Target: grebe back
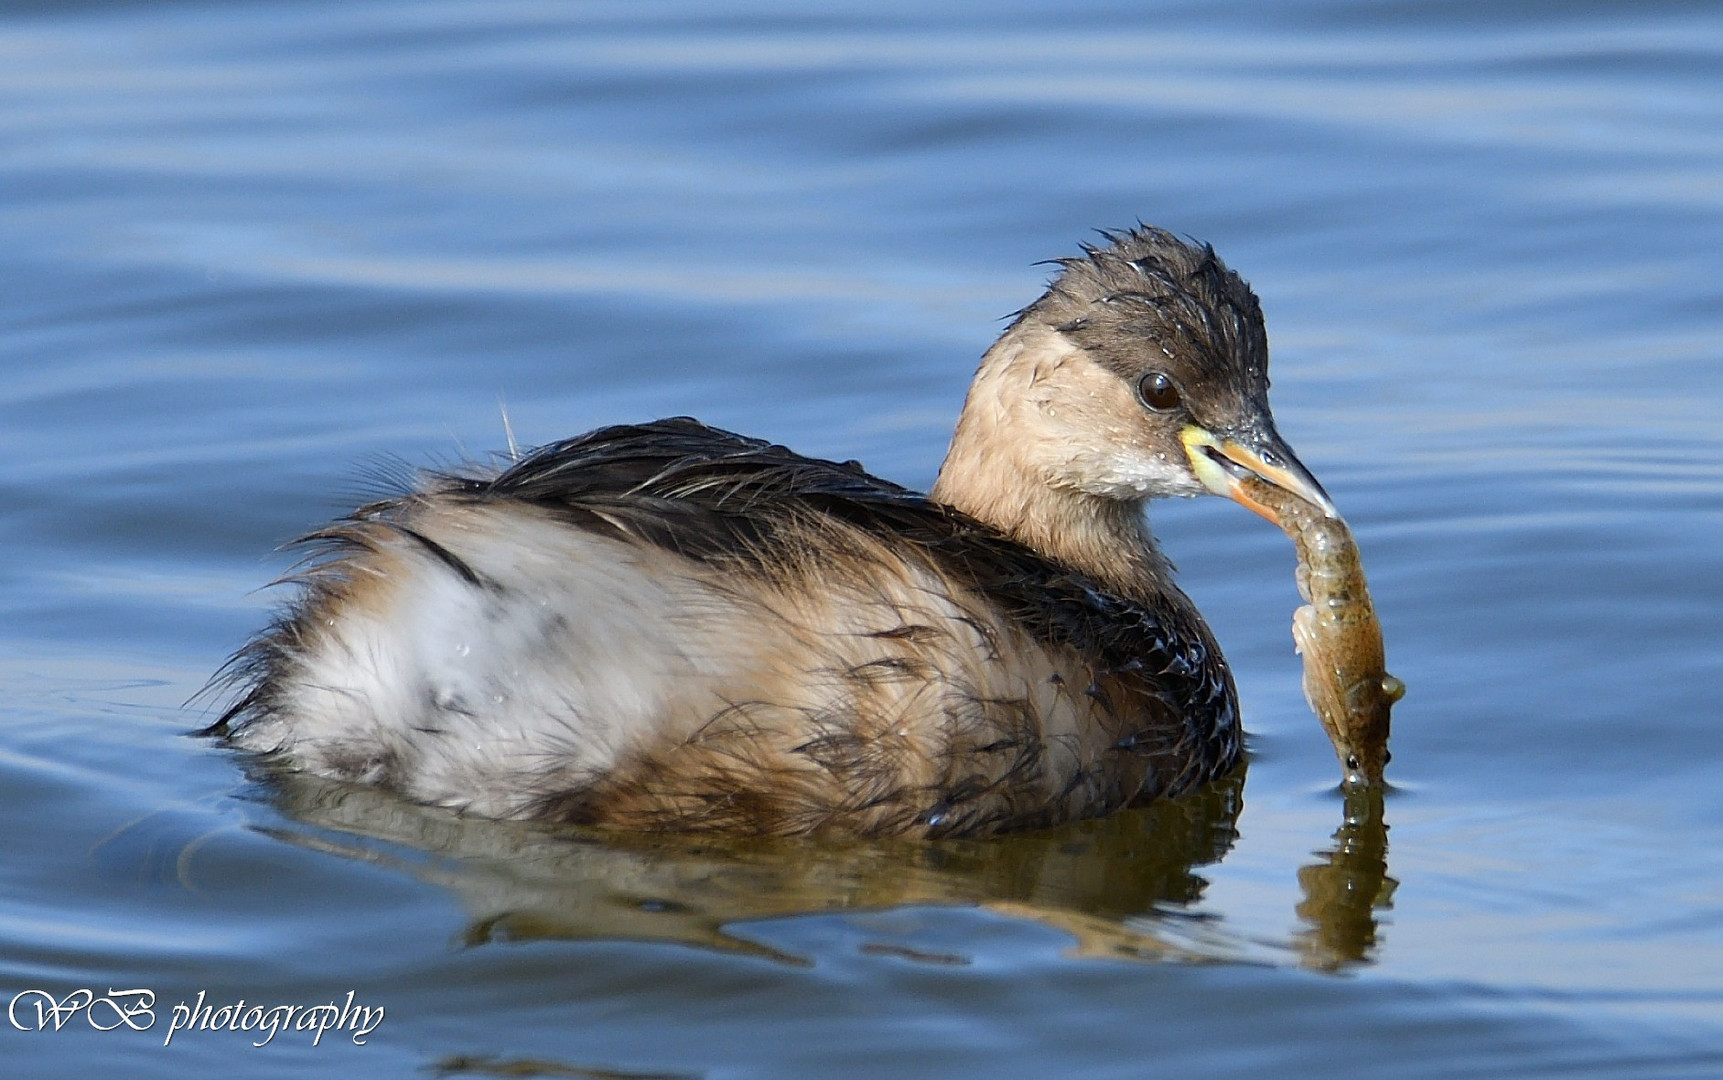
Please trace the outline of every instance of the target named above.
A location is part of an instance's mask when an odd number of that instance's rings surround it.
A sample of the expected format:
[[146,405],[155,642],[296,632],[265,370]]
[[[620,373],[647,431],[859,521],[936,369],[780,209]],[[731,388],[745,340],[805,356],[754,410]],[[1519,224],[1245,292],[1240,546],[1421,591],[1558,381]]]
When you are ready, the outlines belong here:
[[237,745],[320,775],[382,785],[415,800],[493,817],[573,821],[627,828],[712,828],[776,833],[973,834],[1056,823],[1183,791],[1234,768],[1242,751],[1234,681],[1210,631],[1158,552],[1142,513],[1149,497],[1220,492],[1274,516],[1249,498],[1242,480],[1253,475],[1331,511],[1326,495],[1275,432],[1267,401],[1267,341],[1255,294],[1208,249],[1143,226],[1067,260],[1045,295],[1020,313],[982,360],[932,495],[683,418],[604,429],[541,448],[498,473],[435,474],[306,538],[323,546],[301,575],[298,599],[228,667],[240,695],[215,727]]

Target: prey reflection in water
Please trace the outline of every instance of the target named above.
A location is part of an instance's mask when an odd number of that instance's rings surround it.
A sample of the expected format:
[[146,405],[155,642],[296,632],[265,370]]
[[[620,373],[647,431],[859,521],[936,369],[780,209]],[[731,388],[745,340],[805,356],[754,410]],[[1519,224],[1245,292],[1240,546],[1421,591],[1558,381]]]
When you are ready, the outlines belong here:
[[427,475],[413,491],[368,506],[310,537],[326,546],[303,574],[300,599],[233,662],[241,696],[216,726],[237,744],[312,774],[379,785],[419,801],[492,817],[556,820],[620,827],[942,836],[1045,826],[1187,791],[1235,768],[1243,750],[1234,682],[1213,636],[1157,549],[1142,514],[1151,497],[1216,492],[1240,498],[1242,475],[1332,516],[1332,503],[1277,434],[1268,406],[1267,340],[1256,295],[1207,248],[1143,227],[1067,260],[1044,296],[1022,311],[982,360],[932,495],[684,419],[605,429],[545,447],[493,474]]

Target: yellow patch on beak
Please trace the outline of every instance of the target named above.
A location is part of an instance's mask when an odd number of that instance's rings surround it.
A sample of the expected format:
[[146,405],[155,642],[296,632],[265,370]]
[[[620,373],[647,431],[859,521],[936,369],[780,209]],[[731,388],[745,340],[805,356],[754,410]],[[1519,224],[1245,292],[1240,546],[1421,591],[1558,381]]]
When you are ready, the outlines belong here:
[[1267,441],[1273,444],[1266,451],[1281,461],[1266,461],[1264,450],[1253,447],[1231,437],[1218,437],[1199,425],[1189,424],[1179,433],[1191,467],[1198,480],[1212,492],[1232,499],[1279,526],[1279,513],[1250,496],[1247,487],[1240,482],[1243,475],[1253,475],[1321,508],[1327,515],[1337,517],[1338,513],[1327,495],[1279,439],[1270,432]]

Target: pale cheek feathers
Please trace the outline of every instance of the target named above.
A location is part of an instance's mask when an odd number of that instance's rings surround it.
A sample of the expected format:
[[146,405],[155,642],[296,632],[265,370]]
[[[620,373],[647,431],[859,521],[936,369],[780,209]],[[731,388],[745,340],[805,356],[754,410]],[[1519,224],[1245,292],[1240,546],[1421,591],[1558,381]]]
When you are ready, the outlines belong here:
[[1063,482],[1088,494],[1124,501],[1138,500],[1161,495],[1197,496],[1206,490],[1182,463],[1172,460],[1170,456],[1110,447],[1076,451],[1068,458],[1061,470]]
[[1118,500],[1139,500],[1154,495],[1197,495],[1205,490],[1177,451],[1149,449],[1141,446],[1140,407],[1116,377],[1092,364],[1080,361],[1061,364],[1059,386],[1049,380],[1026,396],[1035,433],[1031,453],[1042,476],[1049,485]]

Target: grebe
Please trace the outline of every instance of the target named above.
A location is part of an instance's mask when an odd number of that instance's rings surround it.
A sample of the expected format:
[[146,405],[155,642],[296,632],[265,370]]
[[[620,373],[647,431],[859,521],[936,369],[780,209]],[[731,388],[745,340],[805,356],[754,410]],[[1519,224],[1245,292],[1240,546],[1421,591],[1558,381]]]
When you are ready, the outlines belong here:
[[1207,624],[1173,579],[1143,517],[1148,498],[1217,492],[1273,517],[1243,482],[1254,475],[1332,513],[1332,503],[1275,431],[1267,399],[1267,341],[1258,298],[1209,248],[1142,225],[1064,260],[1045,295],[1021,311],[981,361],[932,494],[921,495],[863,472],[681,418],[603,429],[538,449],[500,471],[425,475],[411,491],[369,505],[306,538],[319,544],[294,603],[228,665],[239,697],[211,730],[296,770],[389,788],[410,799],[480,815],[624,827],[941,836],[1043,826],[1185,791],[1235,768],[1243,743],[1233,678]]

